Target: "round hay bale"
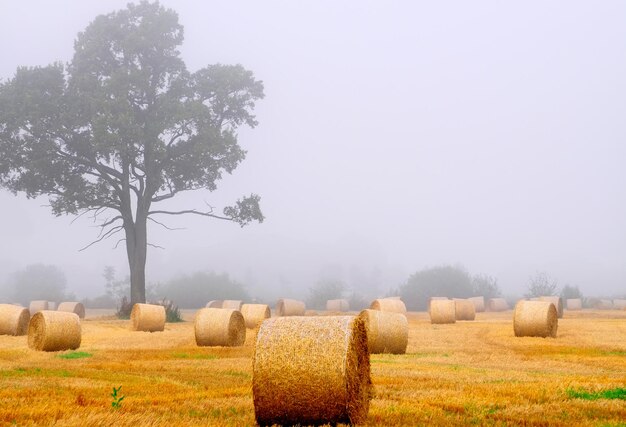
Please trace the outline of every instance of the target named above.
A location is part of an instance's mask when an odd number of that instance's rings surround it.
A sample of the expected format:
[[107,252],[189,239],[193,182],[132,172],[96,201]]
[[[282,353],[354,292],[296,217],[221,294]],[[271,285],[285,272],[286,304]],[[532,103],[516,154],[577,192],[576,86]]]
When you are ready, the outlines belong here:
[[231,309],[237,310],[241,311],[241,306],[242,308],[243,302],[240,300],[224,300],[220,308]]
[[318,316],[318,312],[314,310],[305,310],[304,316]]
[[30,302],[29,306],[29,310],[31,317],[35,315],[38,312],[44,310],[48,310],[48,301],[40,300],[35,300]]
[[509,305],[508,304],[504,298],[492,298],[488,300],[487,306],[489,311],[496,312],[505,311],[509,309]]
[[616,309],[626,309],[626,299],[613,299],[613,307]]
[[28,331],[28,346],[32,349],[42,351],[52,351],[73,350],[79,348],[81,343],[81,327],[80,320],[77,314],[66,312],[44,310],[35,314],[30,320]]
[[194,325],[196,344],[199,346],[216,346],[233,347],[244,345],[246,334],[246,326],[244,318],[241,312],[233,309],[215,308],[203,308],[196,313]]
[[475,307],[473,302],[468,300],[458,299],[454,300],[455,308],[455,312],[456,320],[471,321],[475,320]]
[[573,311],[582,309],[582,301],[579,297],[574,299],[567,299],[566,302],[567,309]]
[[277,316],[281,317],[284,316],[303,316],[305,312],[306,308],[305,303],[301,301],[292,299],[279,299],[277,303],[276,310]]
[[257,336],[253,367],[252,387],[256,421],[260,425],[311,425],[344,423],[349,424],[359,424],[365,422],[369,408],[371,381],[367,335],[363,319],[354,316],[314,317],[279,317],[266,320],[261,326]]
[[30,318],[30,312],[25,308],[10,304],[0,304],[0,335],[10,335],[17,336],[26,335]]
[[241,312],[245,321],[246,328],[254,329],[258,327],[262,321],[266,319],[271,317],[271,311],[268,305],[264,304],[243,304],[241,308]]
[[133,307],[131,313],[132,330],[136,331],[153,332],[165,330],[164,329],[166,318],[166,309],[160,305],[137,303]]
[[383,298],[374,300],[370,305],[370,309],[375,310],[393,312],[397,313],[406,314],[407,312],[406,306],[402,300],[393,298]]
[[557,314],[558,318],[562,318],[563,316],[563,305],[562,300],[560,297],[556,296],[540,296],[538,300],[543,301],[550,302],[554,304],[556,309],[557,309]]
[[85,308],[83,304],[79,302],[63,302],[58,305],[57,311],[71,312],[77,314],[81,320],[85,318]]
[[212,300],[208,302],[205,307],[208,308],[222,308],[223,302],[222,300]]
[[367,332],[367,336],[368,346],[370,354],[388,353],[395,354],[405,354],[408,342],[408,321],[404,314],[367,309],[365,309],[357,316],[364,320]]
[[468,298],[469,302],[470,301],[474,304],[475,310],[475,312],[484,312],[485,310],[485,300],[483,296],[479,296],[475,297]]
[[326,310],[328,311],[341,312],[349,311],[349,304],[348,300],[344,299],[335,299],[331,300],[328,300],[326,304]]
[[429,313],[431,320],[431,324],[446,324],[455,323],[456,319],[456,308],[455,301],[449,300],[430,300]]
[[528,336],[533,337],[556,337],[558,322],[557,310],[554,304],[548,301],[533,301],[519,300],[515,307],[513,323],[515,336],[520,337]]

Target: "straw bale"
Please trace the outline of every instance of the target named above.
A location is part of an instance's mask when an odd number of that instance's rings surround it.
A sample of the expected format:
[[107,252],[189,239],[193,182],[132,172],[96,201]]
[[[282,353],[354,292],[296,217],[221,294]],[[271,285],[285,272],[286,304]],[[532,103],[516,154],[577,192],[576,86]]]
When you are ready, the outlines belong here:
[[595,304],[595,308],[598,309],[614,309],[612,300],[608,299],[599,299]]
[[243,302],[240,300],[224,300],[220,308],[231,309],[237,310],[241,311],[241,306],[242,308]]
[[264,304],[243,304],[241,308],[241,312],[245,321],[245,324],[247,328],[253,329],[259,326],[262,321],[266,319],[271,317],[271,311],[268,305]]
[[212,300],[208,302],[205,307],[208,308],[222,308],[223,302],[223,300]]
[[371,394],[370,365],[366,331],[363,319],[353,316],[322,317],[279,317],[266,320],[259,329],[254,357],[252,386],[256,420],[259,425],[286,425],[335,424],[339,423],[360,424],[366,421]]
[[306,310],[305,302],[301,301],[292,299],[279,299],[277,303],[276,310],[277,316],[303,316]]
[[488,302],[487,306],[489,310],[490,311],[494,312],[505,311],[509,309],[509,305],[508,304],[504,298],[492,298],[488,300]]
[[484,312],[485,310],[485,300],[483,296],[475,296],[477,297],[472,297],[467,299],[473,303],[475,308],[475,312]]
[[328,300],[326,304],[326,311],[340,312],[344,312],[349,311],[349,304],[348,300],[344,299],[331,299],[333,300]]
[[556,309],[557,309],[557,314],[558,318],[562,318],[563,316],[563,304],[562,299],[558,296],[540,296],[539,299],[541,301],[545,301],[550,302],[554,304]]
[[196,313],[194,325],[195,335],[196,342],[198,346],[216,346],[233,347],[244,345],[246,334],[246,326],[244,318],[241,312],[233,309],[217,308],[203,308]]
[[85,308],[83,304],[79,302],[63,302],[58,305],[57,311],[61,311],[70,312],[74,313],[78,315],[80,319],[85,319]]
[[43,310],[47,310],[49,309],[48,305],[48,301],[40,300],[35,300],[30,302],[29,306],[29,310],[31,317],[38,312]]
[[582,308],[582,301],[579,297],[574,299],[567,299],[566,301],[566,305],[568,310],[581,310]]
[[397,313],[406,314],[407,312],[406,306],[402,300],[394,298],[375,299],[370,305],[370,309],[382,311],[396,312]]
[[616,309],[626,309],[626,299],[613,299],[613,307]]
[[408,321],[404,314],[367,309],[360,312],[359,317],[364,320],[367,332],[367,336],[368,346],[370,354],[386,353],[399,354],[405,354],[408,342]]
[[456,319],[456,313],[455,301],[449,300],[431,300],[429,307],[429,312],[432,324],[444,324],[455,323]]
[[28,309],[10,304],[0,304],[0,335],[10,335],[17,336],[26,335],[30,318],[30,314]]
[[456,320],[466,320],[471,321],[475,320],[475,307],[472,301],[465,299],[454,299],[455,308],[455,312]]
[[528,336],[533,337],[556,337],[558,322],[557,310],[553,302],[545,301],[533,301],[519,300],[515,307],[513,323],[515,336],[518,337]]
[[318,312],[314,310],[305,310],[304,316],[318,316]]
[[79,348],[81,343],[81,327],[80,320],[77,314],[66,312],[44,310],[35,314],[30,320],[28,331],[28,346],[32,349],[42,351],[59,351]]
[[137,303],[133,307],[131,313],[132,330],[137,331],[151,332],[162,331],[164,330],[166,318],[166,308],[160,305]]

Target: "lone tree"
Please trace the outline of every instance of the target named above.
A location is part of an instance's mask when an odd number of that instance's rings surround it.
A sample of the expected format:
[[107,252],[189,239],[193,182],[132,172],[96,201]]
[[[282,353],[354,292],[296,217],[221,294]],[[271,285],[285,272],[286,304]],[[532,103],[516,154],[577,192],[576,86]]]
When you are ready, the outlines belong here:
[[132,303],[145,302],[145,269],[147,249],[147,222],[156,216],[191,214],[233,221],[243,226],[254,220],[262,222],[263,218],[259,205],[259,196],[252,194],[217,213],[210,207],[174,211],[155,208],[156,204],[172,198],[184,191],[202,189],[213,191],[224,172],[231,173],[245,157],[245,152],[238,144],[236,130],[241,124],[254,127],[257,123],[252,112],[256,100],[263,98],[263,84],[240,65],[210,65],[193,73],[187,70],[178,50],[183,40],[183,30],[176,13],[155,3],[142,2],[113,13],[97,17],[76,39],[73,59],[66,65],[57,63],[44,67],[20,67],[13,78],[0,85],[0,185],[15,193],[24,192],[29,199],[48,194],[54,215],[91,213],[99,222],[101,233],[92,244],[124,231],[126,248],[130,270]]

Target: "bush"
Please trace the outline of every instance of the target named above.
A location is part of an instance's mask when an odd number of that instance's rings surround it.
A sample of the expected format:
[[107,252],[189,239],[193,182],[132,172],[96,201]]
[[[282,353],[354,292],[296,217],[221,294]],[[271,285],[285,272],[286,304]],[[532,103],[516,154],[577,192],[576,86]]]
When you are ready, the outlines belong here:
[[561,291],[560,295],[563,300],[580,298],[581,300],[583,299],[583,295],[579,289],[578,286],[575,286],[565,285]]
[[326,302],[331,299],[337,299],[342,297],[342,294],[346,287],[342,281],[330,279],[332,280],[319,280],[313,287],[309,288],[309,294],[305,301],[307,306],[308,307],[313,309],[322,310],[326,310]]
[[556,295],[557,284],[556,280],[551,278],[547,273],[543,272],[538,272],[529,279],[528,292],[525,296],[529,298],[544,296],[551,296]]
[[14,299],[26,305],[33,300],[45,300],[57,302],[71,300],[76,296],[66,293],[66,285],[67,281],[64,272],[57,267],[52,265],[37,264],[27,265],[24,269],[15,272],[13,279],[15,288]]
[[497,283],[497,279],[487,275],[475,275],[472,279],[472,291],[474,296],[483,296],[487,299],[499,297],[501,296],[501,292]]
[[173,279],[157,287],[153,292],[161,298],[167,295],[168,298],[176,303],[178,307],[191,308],[201,308],[205,306],[208,301],[229,299],[240,300],[249,300],[249,297],[243,285],[237,281],[233,280],[226,274],[217,274],[213,272],[197,272],[190,275],[184,275]]
[[438,267],[428,268],[417,272],[409,277],[408,282],[400,287],[400,294],[408,309],[415,310],[425,310],[431,297],[438,296],[465,298],[472,296],[473,292],[472,281],[470,276],[464,268],[460,266],[440,266]]

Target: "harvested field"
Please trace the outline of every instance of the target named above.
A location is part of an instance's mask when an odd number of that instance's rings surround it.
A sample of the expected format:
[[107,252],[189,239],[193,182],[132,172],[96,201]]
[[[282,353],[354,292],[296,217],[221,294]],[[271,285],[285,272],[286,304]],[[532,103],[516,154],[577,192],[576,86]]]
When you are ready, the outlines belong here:
[[[371,374],[375,394],[371,401],[367,425],[392,426],[419,425],[620,425],[626,418],[626,400],[604,398],[591,400],[575,396],[626,387],[623,376],[626,369],[626,312],[622,310],[584,310],[566,313],[559,321],[558,337],[554,339],[528,337],[516,338],[513,333],[512,311],[477,313],[475,321],[432,326],[427,312],[409,313],[409,340],[406,355],[371,355]],[[193,319],[194,310],[182,311],[186,322],[166,325],[164,332],[149,334],[130,331],[129,320],[115,320],[104,312],[87,311],[87,318],[81,322],[82,342],[78,351],[40,352],[28,349],[26,336],[0,336],[0,371],[3,386],[0,390],[0,424],[69,426],[83,425],[86,418],[93,425],[113,425],[120,426],[255,425],[251,386],[255,331],[248,329],[245,346],[236,348],[195,346]],[[125,398],[117,411],[111,407],[111,388],[120,386]]]

